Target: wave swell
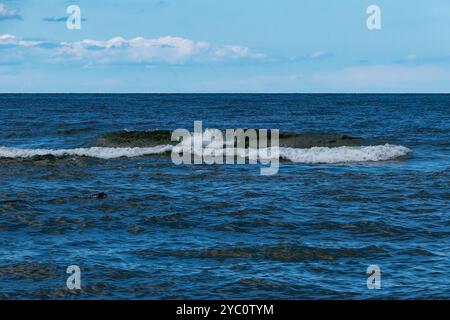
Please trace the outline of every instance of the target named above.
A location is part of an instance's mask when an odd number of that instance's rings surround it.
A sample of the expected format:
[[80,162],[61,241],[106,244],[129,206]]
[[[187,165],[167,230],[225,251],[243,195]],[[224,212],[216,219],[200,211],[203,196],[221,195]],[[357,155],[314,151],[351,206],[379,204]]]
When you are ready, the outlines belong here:
[[[322,147],[358,146],[370,144],[369,142],[362,138],[330,132],[307,132],[301,133],[279,132],[279,147],[301,148]],[[121,131],[106,133],[97,140],[97,146],[106,147],[151,147],[170,144],[174,145],[178,143],[171,141],[172,132],[167,130],[155,130],[153,131]],[[259,129],[256,129],[256,133],[259,138]],[[269,130],[268,135],[268,141],[271,139]],[[247,140],[246,146],[249,145]],[[209,128],[204,131],[207,132]]]
[[[364,146],[320,147],[304,148],[293,148],[279,147],[279,154],[281,159],[297,163],[320,164],[346,163],[359,162],[371,162],[393,160],[407,155],[412,151],[404,146],[385,144],[386,145]],[[5,147],[0,147],[0,158],[7,158],[11,159],[20,158],[24,159],[44,156],[65,157],[69,156],[88,157],[104,159],[128,158],[161,154],[171,152],[174,146],[170,145],[160,145],[152,147],[98,147],[67,149],[25,149]],[[259,153],[255,150],[247,150],[246,156],[254,157]],[[275,154],[271,151],[265,150],[260,150],[259,156]]]

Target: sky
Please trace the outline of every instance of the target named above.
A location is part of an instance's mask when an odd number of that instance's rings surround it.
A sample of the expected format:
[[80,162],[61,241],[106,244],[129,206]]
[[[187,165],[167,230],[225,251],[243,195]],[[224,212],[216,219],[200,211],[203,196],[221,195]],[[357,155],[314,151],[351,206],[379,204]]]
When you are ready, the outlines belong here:
[[[450,93],[450,0],[413,1],[397,0],[351,0],[339,1],[317,0],[74,0],[0,0],[0,93],[43,92],[78,92],[207,93],[212,92],[285,93]],[[381,30],[369,30],[366,23],[369,16],[366,9],[371,5],[377,5],[381,11]],[[67,29],[66,22],[69,15],[66,11],[69,5],[77,5],[81,10],[81,29]]]

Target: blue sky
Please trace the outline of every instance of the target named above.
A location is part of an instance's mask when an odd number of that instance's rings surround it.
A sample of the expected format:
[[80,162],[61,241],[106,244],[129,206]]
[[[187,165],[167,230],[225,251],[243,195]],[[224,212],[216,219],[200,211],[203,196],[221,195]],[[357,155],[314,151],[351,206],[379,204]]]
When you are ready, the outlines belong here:
[[[413,3],[405,0],[348,0],[342,1],[306,0],[95,0],[68,1],[64,0],[0,0],[0,92],[301,92],[450,92],[450,0],[417,1]],[[70,30],[65,27],[66,9],[71,4],[80,5],[83,20],[81,30]],[[382,29],[369,31],[366,26],[367,6],[377,4],[381,9]]]

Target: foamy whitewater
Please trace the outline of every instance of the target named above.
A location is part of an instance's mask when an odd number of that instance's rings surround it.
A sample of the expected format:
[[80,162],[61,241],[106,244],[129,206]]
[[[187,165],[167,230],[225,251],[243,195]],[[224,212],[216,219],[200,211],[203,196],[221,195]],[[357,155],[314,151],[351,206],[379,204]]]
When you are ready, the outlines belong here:
[[86,148],[64,149],[25,149],[4,147],[0,147],[0,158],[31,158],[37,156],[53,156],[57,157],[72,156],[81,156],[105,159],[112,159],[124,157],[136,157],[154,154],[161,154],[172,150],[172,145],[163,145],[161,146],[142,148],[119,148],[97,147]]
[[386,144],[384,145],[352,147],[338,147],[334,148],[324,147],[315,147],[307,149],[285,148],[280,148],[280,157],[287,160],[298,163],[322,163],[326,164],[337,163],[383,161],[392,160],[410,154],[411,150],[403,146]]
[[[348,147],[347,146],[331,148],[327,147],[314,147],[306,149],[294,148],[279,148],[279,152],[280,158],[296,163],[323,164],[360,162],[371,162],[392,160],[409,154],[411,150],[403,146],[386,144],[384,145],[368,146]],[[105,159],[112,159],[124,157],[136,157],[148,155],[161,154],[172,151],[174,147],[170,145],[160,145],[160,146],[140,148],[141,147],[129,148],[95,147],[87,148],[63,149],[25,149],[5,147],[0,147],[0,158],[32,158],[36,156],[53,156],[57,157],[72,156],[81,156]],[[265,158],[269,155],[274,154],[271,150],[260,150],[259,155]],[[245,156],[255,157],[257,153],[255,150],[246,151]],[[237,151],[238,155],[243,156],[242,152]]]

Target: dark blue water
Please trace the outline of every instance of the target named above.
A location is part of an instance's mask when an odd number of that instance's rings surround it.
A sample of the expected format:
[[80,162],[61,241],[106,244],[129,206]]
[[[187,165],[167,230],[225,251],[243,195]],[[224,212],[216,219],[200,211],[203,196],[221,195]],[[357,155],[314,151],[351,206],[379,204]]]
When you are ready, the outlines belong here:
[[[347,298],[363,299],[374,298],[450,298],[450,95],[0,95],[0,146],[21,150],[91,148],[104,134],[125,130],[145,131],[184,128],[192,130],[194,120],[202,120],[205,126],[213,128],[264,128],[292,132],[334,132],[406,147],[413,151],[406,156],[387,161],[322,164],[282,162],[278,175],[262,176],[256,165],[174,165],[167,154],[109,159],[78,156],[4,156],[0,153],[0,299],[35,298],[62,299],[104,298],[145,299],[170,298],[298,299]],[[82,290],[70,291],[66,286],[68,265],[80,265]],[[368,290],[366,268],[373,263],[381,268],[381,290]]]

